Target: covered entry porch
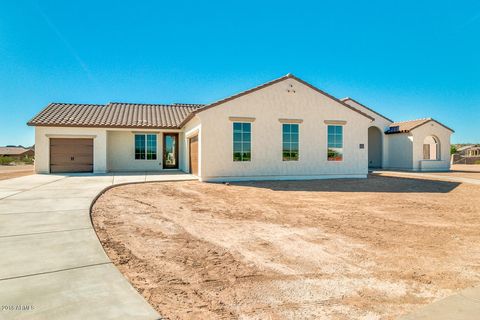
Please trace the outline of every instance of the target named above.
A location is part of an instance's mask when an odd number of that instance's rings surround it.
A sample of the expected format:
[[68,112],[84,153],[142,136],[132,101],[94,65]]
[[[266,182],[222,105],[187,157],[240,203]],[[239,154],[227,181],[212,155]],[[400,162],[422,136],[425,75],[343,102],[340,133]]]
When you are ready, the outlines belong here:
[[193,162],[190,156],[192,147],[191,138],[186,138],[184,132],[177,130],[107,130],[106,154],[107,162],[107,172],[167,172],[180,171],[186,173],[195,173],[198,163],[197,151],[193,155]]

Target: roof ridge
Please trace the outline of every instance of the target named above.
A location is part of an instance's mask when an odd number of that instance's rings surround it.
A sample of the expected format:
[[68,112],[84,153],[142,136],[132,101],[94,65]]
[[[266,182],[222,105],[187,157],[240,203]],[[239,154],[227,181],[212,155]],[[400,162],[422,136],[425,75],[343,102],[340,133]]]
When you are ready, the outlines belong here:
[[105,104],[101,104],[85,103],[77,103],[59,102],[52,102],[48,104],[48,106],[59,105],[69,105],[86,106],[106,106]]
[[350,109],[356,112],[373,121],[375,120],[375,118],[351,106],[332,95],[301,79],[297,77],[290,73],[283,76],[256,86],[252,88],[248,89],[227,97],[205,105],[205,106],[194,111],[187,117],[183,121],[180,126],[182,126],[192,119],[196,114],[203,111],[243,96],[257,91],[272,85],[288,79],[293,79],[304,85],[325,96]]
[[411,120],[397,121],[393,122],[392,125],[398,123],[402,123],[418,121],[427,121],[434,120],[434,119],[430,117],[425,117],[427,118],[420,118]]
[[106,104],[109,105],[130,105],[149,106],[155,106],[174,107],[179,107],[198,106],[204,106],[205,104],[182,103],[145,103],[125,102],[117,102],[113,101]]
[[394,121],[391,119],[368,107],[357,100],[353,98],[347,96],[347,97],[340,99],[341,101],[345,103],[345,101],[350,100],[356,103],[370,111],[393,123]]

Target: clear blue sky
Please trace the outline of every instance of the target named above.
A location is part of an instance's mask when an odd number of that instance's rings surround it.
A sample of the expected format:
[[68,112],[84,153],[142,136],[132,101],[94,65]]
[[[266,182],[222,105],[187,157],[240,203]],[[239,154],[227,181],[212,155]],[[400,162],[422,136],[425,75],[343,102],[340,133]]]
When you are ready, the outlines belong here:
[[283,75],[290,72],[337,97],[350,96],[395,120],[404,120],[430,116],[456,129],[452,142],[480,142],[480,1],[472,1],[191,1],[0,1],[0,144],[33,144],[35,132],[24,124],[49,102],[104,103],[112,101],[163,103],[179,102],[192,103],[208,103]]

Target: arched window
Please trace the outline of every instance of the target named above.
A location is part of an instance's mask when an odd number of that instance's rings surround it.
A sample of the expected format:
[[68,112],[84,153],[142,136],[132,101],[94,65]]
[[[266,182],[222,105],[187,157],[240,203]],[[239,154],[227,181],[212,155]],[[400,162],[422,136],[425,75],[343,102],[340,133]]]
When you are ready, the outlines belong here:
[[428,136],[424,139],[423,148],[423,159],[426,160],[440,160],[440,144],[438,139],[434,136]]

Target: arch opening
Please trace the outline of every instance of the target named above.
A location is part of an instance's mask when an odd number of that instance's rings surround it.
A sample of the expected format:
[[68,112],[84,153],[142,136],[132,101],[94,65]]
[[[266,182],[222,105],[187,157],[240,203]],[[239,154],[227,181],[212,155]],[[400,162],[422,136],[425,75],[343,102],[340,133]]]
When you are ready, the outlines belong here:
[[368,168],[382,168],[383,148],[382,144],[383,138],[383,133],[378,127],[372,126],[368,128]]
[[432,135],[425,137],[423,144],[423,160],[440,160],[440,143],[438,138]]

